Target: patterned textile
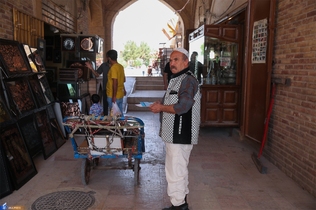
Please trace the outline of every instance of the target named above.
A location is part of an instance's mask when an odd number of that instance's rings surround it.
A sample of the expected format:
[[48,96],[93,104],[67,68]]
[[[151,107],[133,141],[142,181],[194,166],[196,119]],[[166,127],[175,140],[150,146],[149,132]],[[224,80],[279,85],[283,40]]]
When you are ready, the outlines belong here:
[[103,107],[99,104],[101,103],[94,103],[90,108],[89,112],[90,116],[92,114],[96,116],[100,116],[102,114],[103,110]]
[[81,113],[80,110],[78,102],[71,103],[69,102],[61,102],[61,106],[62,114],[64,117],[67,116],[80,116]]
[[[165,112],[164,111],[162,115],[161,130],[161,137],[164,141],[169,143],[188,144],[197,144],[198,140],[198,136],[200,124],[200,93],[197,81],[190,71],[184,71],[186,72],[179,75],[173,75],[172,79],[170,80],[169,85],[164,97],[163,102],[164,105],[169,105],[174,104],[174,108],[177,114],[173,114]],[[194,88],[193,84],[196,84],[196,88]],[[194,95],[194,98],[191,96]]]

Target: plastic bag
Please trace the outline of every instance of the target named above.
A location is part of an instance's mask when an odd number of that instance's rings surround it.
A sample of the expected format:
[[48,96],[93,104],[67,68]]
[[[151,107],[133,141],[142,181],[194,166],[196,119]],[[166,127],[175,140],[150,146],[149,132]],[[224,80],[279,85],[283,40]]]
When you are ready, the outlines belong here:
[[123,115],[122,114],[117,104],[118,103],[113,102],[115,103],[112,103],[111,114],[112,117],[117,116]]

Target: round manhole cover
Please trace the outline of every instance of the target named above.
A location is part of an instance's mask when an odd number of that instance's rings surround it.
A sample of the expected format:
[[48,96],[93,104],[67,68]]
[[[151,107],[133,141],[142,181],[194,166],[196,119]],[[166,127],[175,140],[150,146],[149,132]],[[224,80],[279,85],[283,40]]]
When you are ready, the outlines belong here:
[[93,197],[94,192],[69,191],[59,191],[61,192],[56,192],[45,195],[38,198],[32,205],[31,209],[34,210],[75,210],[73,209],[80,210],[85,210],[92,206],[94,204],[95,200],[94,195]]

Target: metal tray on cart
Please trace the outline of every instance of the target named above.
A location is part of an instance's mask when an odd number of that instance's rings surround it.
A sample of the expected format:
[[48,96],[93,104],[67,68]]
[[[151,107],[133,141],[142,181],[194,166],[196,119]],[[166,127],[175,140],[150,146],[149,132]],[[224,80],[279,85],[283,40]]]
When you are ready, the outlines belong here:
[[[65,117],[63,120],[63,124],[71,141],[74,152],[74,159],[82,158],[81,175],[83,184],[86,185],[89,183],[91,169],[95,168],[102,169],[132,169],[134,172],[134,183],[136,186],[139,182],[140,159],[142,159],[142,155],[145,150],[145,143],[144,139],[145,135],[144,130],[144,124],[141,119],[134,117],[114,118],[107,116],[82,115],[78,116]],[[99,166],[99,158],[123,158],[127,159],[127,164],[124,166]]]

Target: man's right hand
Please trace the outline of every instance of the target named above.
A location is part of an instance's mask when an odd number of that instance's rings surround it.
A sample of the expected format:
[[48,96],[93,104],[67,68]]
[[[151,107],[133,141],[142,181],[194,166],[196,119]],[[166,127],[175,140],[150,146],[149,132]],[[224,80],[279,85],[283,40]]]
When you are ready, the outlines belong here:
[[88,60],[86,63],[85,61],[85,66],[90,70],[92,70],[92,66],[90,62]]

